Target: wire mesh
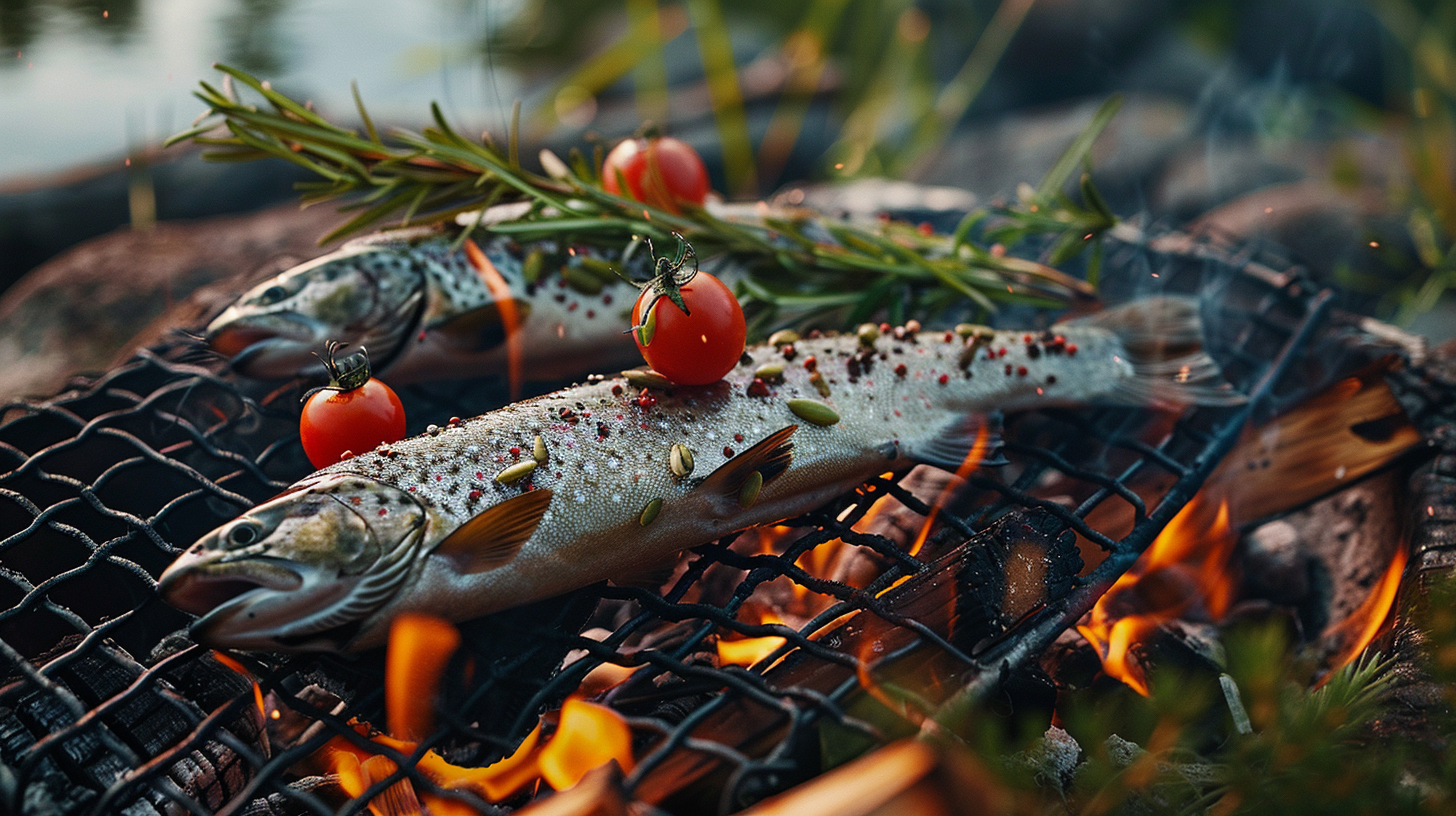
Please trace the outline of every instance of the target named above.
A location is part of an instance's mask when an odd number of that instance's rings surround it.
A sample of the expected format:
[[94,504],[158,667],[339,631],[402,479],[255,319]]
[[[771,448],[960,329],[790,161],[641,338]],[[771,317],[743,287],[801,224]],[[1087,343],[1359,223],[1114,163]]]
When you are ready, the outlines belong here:
[[[298,384],[264,392],[230,377],[181,338],[47,400],[6,405],[0,427],[0,532],[0,804],[16,812],[167,814],[356,812],[397,780],[493,814],[523,805],[529,793],[492,805],[468,791],[444,789],[416,766],[427,749],[458,767],[482,767],[508,754],[563,698],[586,689],[629,718],[639,761],[622,782],[624,792],[673,812],[732,811],[914,727],[917,717],[944,716],[993,692],[1015,705],[1037,705],[1034,657],[1092,604],[1195,493],[1250,416],[1279,406],[1306,389],[1322,365],[1306,341],[1320,326],[1329,300],[1272,260],[1197,242],[1161,243],[1135,238],[1110,243],[1105,290],[1125,298],[1155,290],[1202,293],[1215,354],[1233,385],[1254,398],[1246,407],[1193,409],[1179,418],[1140,409],[1052,410],[1012,418],[1005,429],[1007,466],[975,473],[942,509],[907,476],[880,478],[767,536],[749,533],[691,551],[661,591],[602,585],[461,625],[463,644],[439,690],[438,727],[410,756],[369,740],[361,728],[384,722],[383,654],[218,657],[182,635],[189,618],[157,601],[154,578],[192,540],[309,471],[297,441]],[[420,425],[502,403],[498,383],[460,382],[404,391],[409,414]],[[335,737],[391,759],[399,768],[351,800],[312,756]],[[937,524],[917,549],[872,522],[886,496]],[[769,636],[783,643],[751,666],[724,665],[715,646],[721,641]],[[848,583],[823,568],[829,554],[870,577]],[[901,716],[885,719],[885,689],[894,686]],[[911,694],[914,677],[935,681]],[[1027,590],[1026,564],[1039,564]]]

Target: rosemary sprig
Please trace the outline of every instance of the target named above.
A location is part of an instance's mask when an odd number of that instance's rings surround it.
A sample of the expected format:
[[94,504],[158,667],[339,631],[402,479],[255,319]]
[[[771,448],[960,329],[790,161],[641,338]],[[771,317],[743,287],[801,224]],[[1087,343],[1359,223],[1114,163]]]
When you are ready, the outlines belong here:
[[[322,240],[329,240],[378,225],[399,226],[452,221],[460,214],[511,201],[530,204],[523,216],[488,228],[521,240],[552,239],[621,247],[646,239],[668,243],[679,232],[705,257],[728,256],[748,271],[739,293],[762,323],[833,319],[858,322],[882,310],[893,320],[907,313],[929,314],[969,299],[985,314],[1009,302],[1053,308],[1093,294],[1092,285],[1055,269],[1099,238],[1115,221],[1084,174],[1079,205],[1061,191],[1067,175],[1083,161],[1093,138],[1115,111],[1115,100],[1108,104],[1038,190],[1016,202],[972,213],[953,235],[926,234],[908,224],[885,221],[868,225],[846,223],[799,210],[746,219],[720,217],[701,207],[674,214],[606,192],[600,184],[601,156],[586,157],[574,149],[565,162],[549,154],[543,161],[551,175],[534,173],[520,166],[515,127],[504,151],[486,134],[477,142],[453,130],[436,104],[431,106],[432,124],[418,132],[401,129],[382,135],[354,90],[364,134],[334,124],[244,71],[218,64],[225,77],[220,89],[204,82],[196,95],[209,107],[196,126],[169,139],[168,144],[189,140],[207,147],[204,158],[231,162],[276,157],[308,168],[322,180],[300,185],[305,205],[340,198],[355,216]],[[1018,257],[1001,250],[1048,237],[1054,247],[1040,262]]]

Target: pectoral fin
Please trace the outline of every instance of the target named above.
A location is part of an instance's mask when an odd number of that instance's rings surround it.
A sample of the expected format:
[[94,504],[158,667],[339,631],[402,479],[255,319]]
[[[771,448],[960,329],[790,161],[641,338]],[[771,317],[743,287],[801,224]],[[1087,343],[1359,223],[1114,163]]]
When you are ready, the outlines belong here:
[[975,414],[956,418],[928,439],[908,445],[905,451],[913,460],[954,472],[964,466],[996,465],[1007,464],[1000,452],[1003,442],[1001,431],[1001,415],[997,412],[989,414]]
[[[454,316],[438,321],[427,326],[427,330],[444,338],[452,345],[466,351],[484,351],[503,344],[506,338],[506,330],[499,305],[493,302]],[[524,322],[529,313],[530,305],[522,301],[514,301],[517,322]]]
[[730,506],[741,506],[743,487],[755,473],[760,474],[762,479],[761,486],[766,486],[788,468],[792,460],[793,452],[792,434],[796,431],[798,425],[791,425],[777,431],[721,465],[707,477],[697,489],[705,491],[715,499],[722,499],[730,502]]
[[448,535],[433,552],[452,559],[462,573],[472,574],[497,568],[509,562],[535,531],[552,498],[552,492],[547,489],[538,489],[513,497],[491,507],[471,519]]

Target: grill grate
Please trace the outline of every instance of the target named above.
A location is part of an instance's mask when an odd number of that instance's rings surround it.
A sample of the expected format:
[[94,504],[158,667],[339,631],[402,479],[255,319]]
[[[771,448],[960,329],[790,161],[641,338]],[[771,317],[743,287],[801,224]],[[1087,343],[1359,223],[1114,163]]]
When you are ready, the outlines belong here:
[[[1158,292],[1206,292],[1206,323],[1223,330],[1212,346],[1230,381],[1255,398],[1243,408],[1195,409],[1170,426],[1164,415],[1128,410],[1050,411],[1013,418],[1006,428],[1008,466],[978,473],[938,515],[939,524],[916,558],[884,534],[857,531],[876,499],[889,495],[922,516],[933,510],[900,479],[881,478],[799,520],[771,552],[754,547],[751,534],[696,549],[664,592],[600,586],[462,625],[463,647],[446,676],[438,732],[424,743],[455,764],[478,767],[509,753],[538,720],[604,663],[641,669],[603,698],[633,724],[640,763],[623,781],[626,792],[673,810],[704,806],[727,812],[809,776],[902,726],[866,716],[877,676],[937,671],[958,692],[918,701],[923,713],[949,716],[1027,670],[1029,664],[1123,572],[1198,489],[1250,416],[1273,410],[1306,392],[1322,366],[1308,341],[1322,325],[1330,298],[1313,292],[1278,260],[1182,239],[1111,241],[1104,289],[1119,299],[1147,292],[1153,271]],[[178,634],[188,618],[155,599],[155,576],[193,539],[308,472],[295,434],[299,387],[252,394],[179,339],[47,401],[7,405],[0,427],[0,591],[0,807],[69,813],[358,813],[370,797],[406,776],[417,790],[440,792],[407,757],[368,742],[349,721],[383,723],[382,655],[348,659],[324,655],[244,658],[270,708],[290,713],[269,725],[247,678]],[[325,776],[299,777],[299,762],[336,735],[390,757],[402,769],[347,804]],[[495,385],[457,383],[403,392],[411,416],[422,424],[503,402]],[[838,544],[884,569],[860,589],[810,573],[795,562]],[[784,646],[751,668],[715,665],[716,638],[784,637]],[[764,596],[796,598],[809,622],[798,628],[757,621]],[[1024,565],[1029,546],[1047,567],[1034,599],[1012,603],[1015,565]],[[1082,578],[1078,550],[1109,554]],[[493,813],[506,811],[459,792],[441,792]]]

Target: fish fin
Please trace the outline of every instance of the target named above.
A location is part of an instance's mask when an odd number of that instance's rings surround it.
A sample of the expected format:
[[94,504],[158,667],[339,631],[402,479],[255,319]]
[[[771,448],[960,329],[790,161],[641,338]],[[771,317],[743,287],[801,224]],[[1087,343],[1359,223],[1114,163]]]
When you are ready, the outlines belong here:
[[1007,464],[1007,460],[1000,453],[1003,444],[1001,412],[993,412],[988,414],[974,414],[957,417],[925,441],[907,446],[905,452],[913,461],[934,466],[955,473],[969,462],[971,466]]
[[460,571],[467,573],[477,573],[500,567],[509,562],[535,531],[552,498],[550,489],[538,489],[523,493],[492,506],[474,517],[449,534],[434,550],[434,554],[442,555],[455,560]]
[[[483,351],[502,345],[506,339],[506,331],[498,303],[492,302],[460,314],[434,322],[426,327],[428,331],[443,336],[449,343],[466,351]],[[522,321],[529,313],[529,304],[516,300],[517,321]]]
[[790,425],[780,429],[721,465],[704,479],[698,488],[713,496],[726,498],[736,506],[744,483],[756,472],[761,474],[765,486],[787,469],[792,461],[793,451],[792,435],[797,429],[798,425]]
[[1118,383],[1110,397],[1115,402],[1133,405],[1182,406],[1187,405],[1231,406],[1246,403],[1247,397],[1231,388],[1223,379],[1218,365],[1203,347],[1203,334],[1197,299],[1189,297],[1159,296],[1142,299],[1089,316],[1059,324],[1064,327],[1092,326],[1111,332],[1120,341],[1133,370],[1133,376]]
[[1246,427],[1239,440],[1207,483],[1227,500],[1232,525],[1242,526],[1293,510],[1384,467],[1423,442],[1420,432],[1412,425],[1384,379],[1389,362],[1378,362],[1337,383],[1259,427]]
[[655,591],[659,589],[670,580],[675,572],[679,559],[675,553],[673,556],[661,562],[620,578],[611,578],[611,583],[620,587],[632,587]]

